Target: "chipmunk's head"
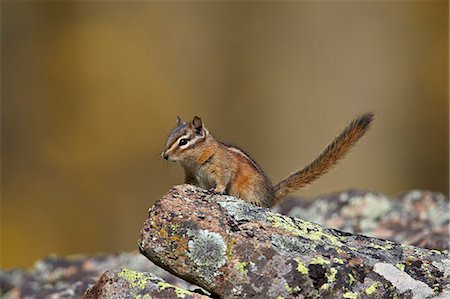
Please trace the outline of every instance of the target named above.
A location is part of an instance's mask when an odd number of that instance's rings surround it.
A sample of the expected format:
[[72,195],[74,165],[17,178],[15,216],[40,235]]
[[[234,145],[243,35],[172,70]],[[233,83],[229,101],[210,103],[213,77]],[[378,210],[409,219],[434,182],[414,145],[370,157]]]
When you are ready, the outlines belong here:
[[201,147],[205,140],[209,137],[209,133],[204,126],[200,117],[195,116],[191,122],[183,122],[179,116],[177,116],[177,126],[172,130],[167,139],[164,149],[162,153],[162,157],[167,160],[177,162],[189,161],[200,155],[201,151]]

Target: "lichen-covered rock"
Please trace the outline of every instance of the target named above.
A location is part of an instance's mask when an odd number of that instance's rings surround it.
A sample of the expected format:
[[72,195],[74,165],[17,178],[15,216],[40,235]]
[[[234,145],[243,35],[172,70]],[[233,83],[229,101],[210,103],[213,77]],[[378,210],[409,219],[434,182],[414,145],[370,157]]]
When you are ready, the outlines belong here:
[[310,222],[281,215],[246,203],[241,200],[228,196],[215,195],[202,189],[187,185],[175,187],[152,207],[141,231],[139,250],[152,261],[167,270],[224,298],[250,297],[261,298],[425,298],[446,298],[450,296],[450,256],[436,250],[430,250],[330,229]]
[[150,272],[163,278],[166,282],[174,285],[182,289],[192,288],[191,285],[156,266],[140,254],[136,252],[127,253],[89,256],[80,255],[64,257],[51,256],[39,261],[29,270],[19,269],[0,271],[0,297],[5,299],[28,298],[49,298],[53,299],[62,298],[80,298],[84,293],[88,287],[92,286],[103,273],[108,270],[118,270],[124,268],[128,268],[143,272]]
[[144,272],[140,272],[127,269],[123,269],[119,271],[106,271],[100,278],[95,285],[88,289],[82,299],[95,299],[99,298],[110,299],[125,299],[129,298],[138,299],[165,298],[169,299],[182,298],[188,299],[193,298],[201,299],[210,297],[202,295],[177,287],[166,282],[160,278],[150,273]]
[[389,240],[399,243],[411,245],[429,249],[448,250],[450,245],[449,238],[450,211],[449,200],[442,194],[434,192],[414,190],[394,196],[389,196],[373,192],[358,190],[348,190],[350,191],[336,193],[322,196],[311,199],[303,199],[295,198],[286,200],[273,210],[283,214],[317,223],[329,227],[352,233],[356,233]]

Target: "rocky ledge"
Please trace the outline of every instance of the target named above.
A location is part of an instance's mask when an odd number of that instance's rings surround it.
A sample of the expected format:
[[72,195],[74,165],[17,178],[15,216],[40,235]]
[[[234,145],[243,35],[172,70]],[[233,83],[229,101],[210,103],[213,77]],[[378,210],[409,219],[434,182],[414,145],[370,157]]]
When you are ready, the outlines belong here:
[[[105,273],[104,279],[115,273],[122,279],[129,282],[128,295],[133,295],[133,283],[138,277],[147,278],[139,273],[151,273],[153,281],[159,287],[167,290],[162,298],[169,298],[168,292],[175,294],[175,287],[182,289],[191,287],[191,285],[156,266],[146,258],[137,252],[116,254],[101,254],[93,256],[78,255],[62,257],[50,256],[36,262],[30,270],[18,269],[0,271],[0,297],[5,299],[32,298],[47,298],[51,299],[66,298],[81,298],[88,288],[92,287],[101,276]],[[156,278],[157,276],[165,278],[164,280]],[[129,297],[114,297],[116,298],[131,298]],[[168,288],[171,284],[174,288]]]
[[[335,194],[312,201],[293,199],[286,201],[274,211],[253,206],[233,197],[218,195],[189,185],[175,186],[150,209],[141,232],[138,248],[152,263],[136,253],[88,257],[48,258],[38,262],[32,270],[0,271],[0,285],[2,298],[78,298],[84,293],[84,298],[206,298],[210,297],[233,298],[241,297],[276,298],[450,298],[450,257],[448,253],[448,199],[437,193],[414,191],[392,198],[376,193],[360,191],[349,191]],[[275,211],[289,214],[300,218],[285,217]],[[168,273],[156,267],[154,263],[173,274]]]
[[429,250],[375,238],[335,230],[300,219],[281,215],[266,209],[257,207],[230,196],[213,195],[201,189],[185,185],[175,187],[152,207],[141,232],[140,251],[157,265],[186,280],[202,287],[213,294],[223,298],[258,297],[265,296],[269,298],[361,298],[375,296],[379,297],[446,298],[450,297],[450,256],[437,250]]

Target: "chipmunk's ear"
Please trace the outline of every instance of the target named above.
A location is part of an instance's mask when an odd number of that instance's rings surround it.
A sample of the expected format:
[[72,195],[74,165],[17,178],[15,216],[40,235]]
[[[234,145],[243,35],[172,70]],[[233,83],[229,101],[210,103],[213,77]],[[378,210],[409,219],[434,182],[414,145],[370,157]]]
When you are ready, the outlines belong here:
[[182,122],[182,118],[181,120],[180,116],[177,116],[176,121],[177,121],[177,125],[180,125]]
[[201,118],[197,116],[196,115],[193,119],[192,124],[194,128],[197,135],[203,135],[203,126]]

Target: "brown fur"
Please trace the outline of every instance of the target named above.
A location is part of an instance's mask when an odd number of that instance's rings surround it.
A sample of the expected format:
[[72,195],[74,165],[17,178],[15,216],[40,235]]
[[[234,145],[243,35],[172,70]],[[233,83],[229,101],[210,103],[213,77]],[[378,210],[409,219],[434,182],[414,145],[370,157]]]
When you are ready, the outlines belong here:
[[276,194],[276,203],[290,193],[299,189],[312,182],[333,168],[351,149],[356,143],[366,132],[369,128],[374,118],[374,113],[366,113],[357,118],[346,127],[324,150],[320,153],[318,157],[303,168],[295,172],[281,181],[281,182],[274,186],[275,196]]
[[[272,207],[288,194],[301,188],[315,180],[330,170],[343,158],[368,129],[375,116],[371,113],[367,113],[355,119],[343,132],[334,139],[316,159],[300,170],[295,172],[273,187],[270,180],[253,160],[246,154],[237,148],[218,142],[203,125],[200,118],[196,117],[191,123],[186,123],[177,118],[177,126],[172,131],[167,140],[163,155],[166,159],[180,163],[185,170],[185,182],[207,189],[213,189],[217,192],[238,197],[257,206]],[[180,139],[189,139],[188,144],[184,146],[180,144]]]

